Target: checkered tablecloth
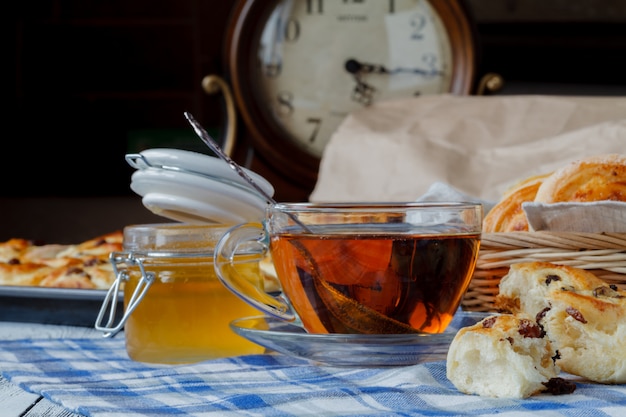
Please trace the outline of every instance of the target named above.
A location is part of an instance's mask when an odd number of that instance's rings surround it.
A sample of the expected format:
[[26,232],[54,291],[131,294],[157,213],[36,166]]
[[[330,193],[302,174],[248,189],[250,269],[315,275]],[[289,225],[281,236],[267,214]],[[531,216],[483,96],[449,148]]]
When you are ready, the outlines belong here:
[[148,365],[130,360],[126,354],[123,336],[112,339],[81,338],[0,340],[0,373],[7,379],[24,389],[41,395],[75,412],[88,416],[106,417],[163,416],[359,416],[479,416],[494,415],[510,417],[535,416],[602,417],[626,417],[626,385],[608,386],[578,382],[576,391],[571,395],[555,396],[544,394],[521,400],[485,398],[459,393],[445,376],[445,360],[410,366],[378,368],[336,367],[319,366],[305,360],[276,354],[234,357],[181,366]]

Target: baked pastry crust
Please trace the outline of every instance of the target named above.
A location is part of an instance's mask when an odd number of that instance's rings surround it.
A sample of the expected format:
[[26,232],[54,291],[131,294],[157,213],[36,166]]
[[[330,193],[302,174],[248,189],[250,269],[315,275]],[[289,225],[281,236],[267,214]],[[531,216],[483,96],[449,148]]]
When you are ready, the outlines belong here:
[[626,155],[616,154],[606,154],[593,156],[575,161],[554,172],[550,177],[546,178],[538,189],[534,201],[545,203],[568,202],[586,202],[606,200],[626,201]]
[[39,286],[40,282],[50,273],[54,270],[54,268],[44,264],[34,263],[0,263],[0,285],[29,286]]
[[113,268],[109,260],[110,253],[123,250],[123,231],[114,231],[74,245],[61,245],[57,244],[37,245],[33,242],[25,239],[16,238],[0,243],[0,285],[17,286],[35,286],[68,288],[109,289],[115,279]]
[[25,251],[28,247],[32,246],[32,242],[25,239],[18,238],[14,238],[7,241],[0,243],[0,262],[4,263],[8,263],[15,259],[20,257]]
[[533,201],[539,187],[542,183],[550,174],[545,174],[530,177],[517,183],[507,190],[500,201],[488,212],[483,221],[483,232],[487,233],[502,232],[529,231],[529,227],[527,219],[522,207],[523,202]]
[[626,300],[626,292],[608,284],[588,271],[573,267],[541,262],[525,262],[511,265],[509,273],[500,280],[499,294],[495,298],[495,306],[504,311],[536,317],[537,322],[543,326],[548,336],[561,355],[557,362],[563,371],[603,383],[626,383]]

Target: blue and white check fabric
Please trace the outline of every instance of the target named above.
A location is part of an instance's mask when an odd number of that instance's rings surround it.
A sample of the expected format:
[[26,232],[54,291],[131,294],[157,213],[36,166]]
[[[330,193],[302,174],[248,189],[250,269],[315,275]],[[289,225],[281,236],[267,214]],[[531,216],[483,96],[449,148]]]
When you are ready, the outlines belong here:
[[123,339],[66,338],[62,339],[25,339],[0,341],[0,373],[13,383],[28,391],[42,395],[76,413],[97,417],[176,416],[331,416],[480,416],[523,417],[527,416],[572,417],[626,417],[626,385],[605,385],[577,382],[577,389],[573,394],[557,396],[543,394],[522,400],[487,398],[460,393],[445,377],[445,360],[401,367],[370,368],[320,366],[305,360],[276,354],[254,355],[220,359],[189,365],[168,366],[143,364],[128,359]]

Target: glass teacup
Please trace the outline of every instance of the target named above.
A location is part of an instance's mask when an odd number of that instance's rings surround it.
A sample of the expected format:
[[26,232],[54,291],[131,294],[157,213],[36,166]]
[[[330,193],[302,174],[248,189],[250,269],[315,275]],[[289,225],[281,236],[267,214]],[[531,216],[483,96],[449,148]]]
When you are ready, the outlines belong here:
[[[218,277],[230,290],[261,311],[284,320],[299,322],[310,333],[366,333],[370,334],[441,333],[446,329],[458,308],[471,280],[479,252],[482,216],[482,205],[475,203],[440,203],[277,203],[270,206],[264,223],[245,223],[232,228],[221,238],[216,247],[214,263]],[[281,290],[277,293],[263,292],[238,271],[235,253],[244,251],[259,255],[270,252]]]

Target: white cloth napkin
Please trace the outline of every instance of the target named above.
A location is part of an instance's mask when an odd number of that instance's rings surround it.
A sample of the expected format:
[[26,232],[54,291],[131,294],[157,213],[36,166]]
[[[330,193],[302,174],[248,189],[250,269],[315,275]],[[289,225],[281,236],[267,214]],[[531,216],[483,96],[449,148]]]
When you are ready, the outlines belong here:
[[[522,207],[526,214],[531,231],[575,232],[598,233],[606,232],[615,233],[626,233],[626,202],[616,201],[600,201],[584,203],[574,202],[555,203],[549,204],[545,203],[527,202],[523,203]],[[485,216],[495,205],[494,201],[480,199],[466,194],[447,184],[440,182],[436,182],[430,186],[426,193],[419,197],[416,201],[457,201],[478,202],[482,204]]]
[[318,181],[309,199],[315,201],[411,201],[426,193],[431,185],[437,182],[445,183],[465,194],[484,200],[498,201],[508,187],[520,179],[548,172],[561,167],[570,161],[595,154],[624,152],[626,135],[626,97],[577,97],[530,95],[508,96],[473,96],[427,95],[414,98],[384,101],[350,114],[333,134],[322,157]]
[[530,230],[539,231],[579,232],[598,233],[604,232],[621,233],[626,233],[626,202],[614,201],[600,201],[602,202],[578,203],[556,203],[550,204],[530,202],[523,203],[522,207],[526,214]]
[[436,182],[430,186],[426,193],[419,197],[416,201],[429,202],[427,201],[438,202],[446,201],[459,202],[477,202],[483,204],[483,212],[486,214],[495,204],[495,202],[481,199],[464,193],[449,185],[441,182]]

